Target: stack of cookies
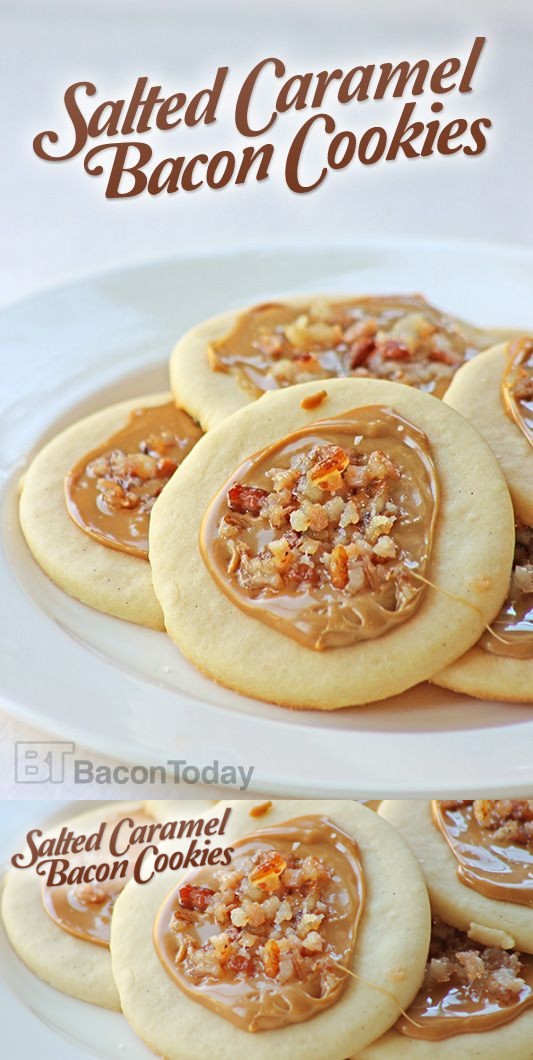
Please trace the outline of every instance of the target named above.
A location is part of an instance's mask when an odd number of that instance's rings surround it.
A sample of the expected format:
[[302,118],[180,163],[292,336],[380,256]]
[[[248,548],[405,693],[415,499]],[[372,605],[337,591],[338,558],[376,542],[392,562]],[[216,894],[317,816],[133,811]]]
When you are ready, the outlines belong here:
[[[34,973],[63,992],[101,1006],[122,1011],[137,1034],[156,1055],[172,1060],[205,1060],[206,1056],[324,1060],[502,1060],[531,1060],[533,1035],[533,799],[430,802],[382,802],[377,812],[351,801],[307,800],[243,801],[200,806],[159,804],[126,806],[115,803],[65,823],[77,834],[99,824],[111,830],[122,817],[145,846],[153,832],[172,841],[170,864],[184,857],[193,835],[212,836],[209,854],[195,868],[156,870],[159,854],[143,859],[143,877],[49,888],[30,870],[11,869],[4,890],[2,912],[7,934],[16,952]],[[173,816],[186,814],[187,839]]]
[[244,694],[288,707],[329,710],[383,700],[427,680],[479,698],[531,702],[533,694],[533,341],[511,333],[487,332],[446,315],[417,296],[327,297],[270,302],[203,322],[179,340],[170,358],[170,392],[112,406],[67,428],[37,455],[23,478],[20,506],[21,524],[30,549],[43,570],[70,595],[106,613],[168,633],[181,652],[209,678]]

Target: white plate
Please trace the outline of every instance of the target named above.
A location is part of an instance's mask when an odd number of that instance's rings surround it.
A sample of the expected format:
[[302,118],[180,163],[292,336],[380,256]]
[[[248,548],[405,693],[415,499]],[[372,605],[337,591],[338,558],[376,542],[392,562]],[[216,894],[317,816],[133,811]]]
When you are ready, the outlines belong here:
[[[2,1055],[11,1058],[37,1057],[41,1060],[115,1060],[153,1060],[153,1054],[134,1033],[123,1016],[65,995],[39,979],[22,963],[12,949],[0,920],[0,1022],[2,1029]],[[87,804],[77,803],[48,804],[40,802],[37,810],[28,803],[15,803],[2,806],[2,836],[0,850],[0,863],[2,875],[27,828],[41,827],[44,831],[85,808]],[[8,832],[5,826],[9,815],[12,827]]]
[[532,327],[533,256],[524,251],[481,245],[376,240],[354,245],[282,247],[168,261],[110,273],[47,292],[9,308],[0,315],[0,342],[3,348],[3,395],[0,407],[2,485],[0,591],[0,689],[8,710],[61,736],[126,761],[148,764],[178,757],[199,765],[216,760],[255,766],[254,790],[272,794],[387,796],[521,793],[533,783],[533,710],[524,707],[478,702],[425,685],[381,705],[332,713],[290,712],[242,697],[218,687],[196,672],[164,636],[102,615],[67,597],[42,574],[27,551],[18,528],[16,486],[29,455],[59,428],[108,403],[165,386],[167,357],[177,335],[201,317],[254,300],[297,291],[422,292],[439,306],[481,325]]

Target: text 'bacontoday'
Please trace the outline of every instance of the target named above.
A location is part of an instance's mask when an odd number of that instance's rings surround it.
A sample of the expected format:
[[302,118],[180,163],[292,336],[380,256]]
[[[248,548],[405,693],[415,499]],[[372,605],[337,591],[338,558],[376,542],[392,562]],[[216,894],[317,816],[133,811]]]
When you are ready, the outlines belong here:
[[[448,57],[436,62],[424,59],[385,62],[314,72],[290,73],[281,58],[267,57],[256,64],[233,93],[229,66],[220,66],[208,86],[193,93],[177,91],[167,95],[160,84],[150,84],[148,76],[139,77],[128,97],[100,101],[95,83],[81,80],[69,86],[63,97],[68,126],[60,132],[48,130],[36,135],[33,145],[37,157],[52,163],[82,157],[86,174],[104,178],[105,197],[114,199],[192,191],[205,187],[217,190],[251,181],[261,182],[272,176],[278,148],[275,141],[283,116],[291,113],[304,118],[288,146],[283,146],[283,171],[286,184],[293,193],[307,193],[321,186],[330,173],[344,170],[353,165],[373,166],[379,162],[452,155],[479,156],[486,148],[490,117],[467,118],[451,113],[452,101],[473,91],[473,82],[487,38],[478,35],[466,57]],[[216,125],[223,107],[231,106],[234,128],[244,145],[187,155],[179,153],[158,159],[148,140],[151,133],[169,133],[175,137],[183,130]],[[398,100],[399,111],[390,127],[379,124],[365,126],[364,110],[353,105]],[[330,110],[350,104],[354,127],[340,127]],[[423,121],[420,115],[421,103],[426,103]]]

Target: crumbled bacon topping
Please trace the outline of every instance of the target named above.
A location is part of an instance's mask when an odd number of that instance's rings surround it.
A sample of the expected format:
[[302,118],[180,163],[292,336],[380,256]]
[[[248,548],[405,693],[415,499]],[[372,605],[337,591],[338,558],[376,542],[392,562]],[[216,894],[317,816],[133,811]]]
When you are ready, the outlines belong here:
[[[315,299],[305,311],[295,309],[294,318],[283,325],[267,325],[258,318],[257,335],[253,342],[250,363],[259,364],[279,387],[336,376],[370,376],[393,380],[443,395],[453,375],[469,353],[465,339],[451,323],[443,319],[441,325],[434,310],[413,299],[411,304],[383,306],[375,304],[375,315],[366,307],[334,303],[324,299]],[[210,364],[216,370],[231,368],[232,356],[220,356],[215,346],[210,353]]]
[[[272,849],[263,849],[243,858],[238,867],[233,865],[215,870],[213,889],[185,884],[179,889],[179,903],[169,926],[177,941],[176,962],[195,982],[208,978],[221,979],[229,975],[247,978],[262,975],[282,985],[314,977],[318,985],[318,996],[324,996],[335,980],[335,966],[326,932],[329,916],[338,918],[338,879],[322,857],[293,853],[284,854]],[[206,942],[206,929],[213,928]]]
[[490,839],[500,842],[505,841],[526,845],[533,842],[533,800],[521,799],[479,800],[472,801],[464,800],[443,800],[440,805],[443,809],[451,811],[471,806],[474,818],[479,826],[485,831]]
[[227,572],[236,577],[240,587],[254,594],[266,589],[270,592],[304,591],[310,587],[330,589],[351,597],[364,590],[391,590],[392,607],[399,607],[412,597],[412,585],[394,535],[403,513],[393,498],[393,489],[401,474],[399,467],[383,452],[377,449],[365,454],[358,450],[355,438],[354,445],[345,447],[327,443],[304,446],[292,455],[290,468],[274,467],[265,473],[271,484],[270,491],[237,481],[229,488],[227,498],[228,509],[219,521],[218,534],[224,547]]
[[150,434],[148,438],[139,443],[138,451],[126,453],[121,449],[114,449],[97,457],[86,465],[85,473],[89,479],[96,479],[96,489],[104,510],[111,512],[127,509],[142,512],[149,512],[166,484],[179,465],[165,453],[169,449],[182,446],[180,439],[169,431],[162,431],[160,435]]
[[502,1007],[516,1003],[526,983],[521,977],[522,965],[520,953],[482,945],[473,941],[464,933],[438,920],[434,920],[429,956],[423,988],[429,992],[441,984],[449,984],[451,989],[459,987],[466,988],[470,997],[476,1001],[487,1000]]

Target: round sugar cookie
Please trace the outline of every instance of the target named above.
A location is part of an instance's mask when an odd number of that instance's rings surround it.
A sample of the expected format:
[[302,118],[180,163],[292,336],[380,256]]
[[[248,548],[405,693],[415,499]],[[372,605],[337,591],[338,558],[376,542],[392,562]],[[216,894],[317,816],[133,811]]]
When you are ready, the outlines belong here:
[[[317,384],[305,384],[270,393],[213,429],[199,443],[172,479],[153,509],[150,532],[150,555],[154,587],[164,613],[167,631],[186,656],[208,677],[241,693],[290,707],[332,709],[374,701],[398,693],[434,675],[478,640],[486,622],[493,620],[507,591],[513,555],[514,526],[511,502],[501,471],[488,446],[470,424],[440,401],[410,387],[378,380],[340,379],[325,382],[326,396],[317,409],[302,408],[302,401],[317,394]],[[440,485],[440,500],[427,578],[445,591],[428,587],[416,614],[382,636],[323,651],[315,651],[243,611],[222,592],[207,569],[199,549],[199,530],[209,502],[251,454],[316,421],[337,417],[351,410],[377,405],[390,408],[427,435]]]
[[473,647],[467,652],[436,675],[431,678],[432,683],[455,692],[486,700],[500,700],[506,702],[533,703],[533,659],[518,659],[491,654],[478,647]]
[[156,821],[164,823],[165,822],[203,814],[211,808],[216,805],[216,801],[204,800],[154,800],[144,800],[144,807],[147,813]]
[[511,494],[517,518],[527,526],[533,525],[533,449],[519,427],[506,413],[501,394],[502,379],[506,365],[506,344],[499,344],[460,367],[444,397],[445,402],[454,408],[473,424],[489,444],[500,464]]
[[[253,401],[259,395],[246,386],[229,371],[213,370],[210,364],[210,350],[213,344],[230,335],[242,316],[263,307],[247,307],[218,315],[197,325],[179,339],[171,355],[170,364],[171,387],[183,406],[207,431],[229,415]],[[510,335],[510,331],[478,329],[431,306],[420,296],[369,295],[351,299],[347,295],[318,294],[279,299],[267,304],[267,308],[279,306],[294,309],[294,318],[303,313],[314,303],[361,304],[365,319],[399,306],[405,313],[408,341],[413,335],[413,324],[425,314],[433,325],[442,328],[442,333],[456,335],[472,349],[482,350]],[[315,376],[318,382],[326,373],[318,371]],[[390,338],[398,340],[401,336],[395,331]],[[275,381],[271,380],[268,387],[276,387]],[[447,371],[441,364],[441,371]]]
[[432,821],[429,802],[416,800],[384,800],[378,813],[398,830],[420,862],[428,889],[433,913],[442,920],[466,932],[472,931],[474,938],[476,929],[473,925],[503,933],[502,948],[516,948],[527,953],[533,953],[533,909],[523,905],[489,898],[461,882],[457,875],[458,863],[446,840]]
[[240,800],[217,807],[217,816],[229,805],[233,808],[224,839],[225,846],[244,836],[306,815],[324,816],[357,841],[366,882],[366,899],[356,939],[352,971],[362,979],[351,979],[336,1003],[303,1022],[254,1033],[243,1030],[182,992],[164,969],[153,944],[153,926],[161,905],[179,881],[180,873],[163,874],[142,885],[130,883],[117,901],[113,920],[111,945],[114,977],[119,989],[123,1011],[135,1031],[155,1053],[171,1060],[202,1060],[211,1054],[222,1060],[240,1060],[253,1055],[254,1060],[290,1060],[305,1056],[307,1060],[346,1060],[393,1025],[400,1009],[410,1004],[421,983],[429,943],[430,921],[428,897],[419,866],[401,837],[373,812],[351,801],[276,800],[258,818],[251,815],[265,804]]
[[164,629],[163,617],[153,589],[149,562],[144,558],[108,547],[82,530],[68,514],[64,492],[65,476],[80,460],[126,425],[131,413],[140,408],[162,405],[172,400],[170,394],[162,393],[126,401],[106,408],[83,419],[69,427],[49,442],[35,457],[23,479],[20,500],[20,519],[23,532],[34,558],[49,577],[68,594],[102,612],[158,630]]
[[403,1035],[392,1029],[381,1038],[357,1054],[354,1060],[502,1060],[505,1056],[512,1060],[533,1060],[533,1011],[524,1012],[508,1023],[485,1032],[478,1032],[455,1035],[443,1040],[435,1041],[416,1040]]
[[[7,935],[14,950],[31,971],[44,981],[66,994],[105,1008],[120,1011],[120,1000],[113,978],[109,948],[78,938],[57,926],[45,910],[41,898],[43,880],[31,869],[12,869],[7,873],[2,898],[2,916]],[[76,829],[94,830],[105,817],[105,810],[116,809],[117,803],[109,803],[97,810],[93,808],[68,820],[46,832],[46,836],[57,834],[63,825]],[[125,815],[141,804],[128,804],[120,805]]]

